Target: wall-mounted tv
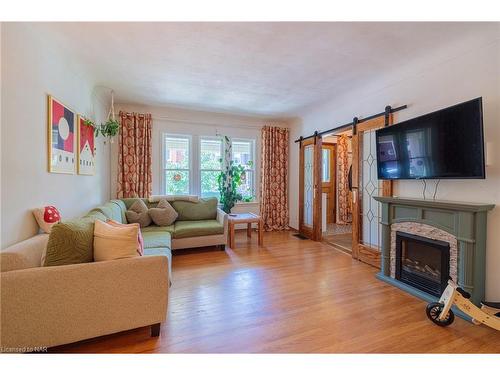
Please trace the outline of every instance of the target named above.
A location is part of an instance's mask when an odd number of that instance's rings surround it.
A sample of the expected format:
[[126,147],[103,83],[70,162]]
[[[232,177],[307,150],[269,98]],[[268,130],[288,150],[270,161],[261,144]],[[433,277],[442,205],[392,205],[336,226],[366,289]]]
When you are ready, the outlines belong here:
[[376,131],[378,179],[485,179],[485,173],[482,104],[482,98],[478,98],[411,119]]

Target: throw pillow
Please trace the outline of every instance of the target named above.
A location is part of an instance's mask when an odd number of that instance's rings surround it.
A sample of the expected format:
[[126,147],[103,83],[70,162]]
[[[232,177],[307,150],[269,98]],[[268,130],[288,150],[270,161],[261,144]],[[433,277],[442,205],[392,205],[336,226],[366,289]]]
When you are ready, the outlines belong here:
[[145,227],[151,225],[151,218],[148,213],[148,208],[145,203],[141,200],[136,200],[132,205],[126,212],[126,216],[128,223],[139,223],[141,227]]
[[199,202],[176,201],[172,202],[172,205],[179,215],[177,219],[182,221],[187,220],[211,220],[216,219],[217,215],[217,206],[218,202],[217,198],[210,198],[206,199],[200,199]]
[[127,224],[123,224],[110,219],[106,220],[107,225],[108,224],[117,227],[135,226],[139,228],[138,232],[137,245],[137,253],[142,256],[144,253],[144,242],[141,230],[140,230],[140,225],[137,223]]
[[96,219],[94,230],[94,261],[105,261],[140,256],[137,251],[138,245],[138,233],[140,232],[140,228],[138,224],[132,225],[116,226]]
[[94,224],[95,218],[87,217],[89,218],[82,218],[55,224],[51,229],[43,263],[43,266],[53,266],[92,262],[93,260],[93,242]]
[[46,206],[44,207],[37,208],[33,210],[33,214],[40,228],[46,233],[50,233],[52,227],[62,219],[58,210],[55,206]]
[[168,226],[174,223],[178,216],[178,214],[175,210],[166,199],[162,199],[158,204],[156,208],[150,208],[148,212],[151,218],[156,225],[161,226]]

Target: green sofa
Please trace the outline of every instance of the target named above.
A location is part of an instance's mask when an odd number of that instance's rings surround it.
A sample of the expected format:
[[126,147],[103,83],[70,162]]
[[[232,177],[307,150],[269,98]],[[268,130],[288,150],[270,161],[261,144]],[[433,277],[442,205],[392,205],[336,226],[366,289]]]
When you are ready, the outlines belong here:
[[[218,246],[224,251],[227,239],[227,215],[217,207],[217,198],[201,199],[197,202],[188,201],[182,199],[170,201],[171,204],[178,213],[178,218],[172,225],[161,227],[153,224],[149,226],[141,228],[142,235],[144,240],[144,255],[166,255],[169,259],[169,265],[171,265],[171,250],[209,246]],[[150,208],[156,207],[159,202],[152,202],[148,199],[142,198],[126,198],[113,200],[91,210],[86,216],[90,216],[101,219],[108,218],[121,223],[127,223],[125,212],[129,209],[136,200],[141,199]]]

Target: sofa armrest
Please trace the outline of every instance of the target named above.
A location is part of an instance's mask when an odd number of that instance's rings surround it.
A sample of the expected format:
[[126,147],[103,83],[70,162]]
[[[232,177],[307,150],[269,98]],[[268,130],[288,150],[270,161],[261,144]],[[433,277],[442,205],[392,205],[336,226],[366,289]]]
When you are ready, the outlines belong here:
[[1,273],[1,326],[0,347],[14,347],[55,346],[158,323],[166,319],[168,296],[168,258],[164,256],[147,256],[107,261],[61,266],[32,268]]
[[218,208],[217,209],[217,221],[224,226],[224,233],[227,234],[228,230],[228,215],[222,209]]

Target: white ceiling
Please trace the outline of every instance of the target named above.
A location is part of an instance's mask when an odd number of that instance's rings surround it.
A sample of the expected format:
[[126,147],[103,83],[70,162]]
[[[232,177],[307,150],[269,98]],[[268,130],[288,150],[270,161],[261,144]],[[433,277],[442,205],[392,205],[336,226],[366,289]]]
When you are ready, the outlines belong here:
[[360,86],[372,79],[431,54],[435,51],[466,40],[472,35],[498,32],[498,24],[455,23],[275,23],[46,23],[33,26],[53,36],[62,47],[69,50],[90,67],[98,84],[115,89],[117,101],[155,105],[172,105],[217,111],[273,116],[293,116],[302,108]]

